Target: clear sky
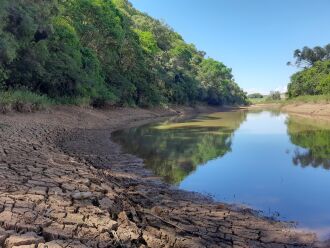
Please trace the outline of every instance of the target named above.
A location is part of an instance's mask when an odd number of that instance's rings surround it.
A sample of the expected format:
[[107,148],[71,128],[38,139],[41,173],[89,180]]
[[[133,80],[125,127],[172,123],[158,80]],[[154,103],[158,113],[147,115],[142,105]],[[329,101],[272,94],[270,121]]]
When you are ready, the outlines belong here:
[[186,41],[195,44],[199,50],[206,51],[208,56],[223,62],[233,69],[233,73],[238,84],[245,90],[249,92],[255,92],[267,93],[271,90],[283,90],[289,81],[290,75],[298,69],[286,66],[286,62],[293,60],[293,51],[306,45],[311,46],[330,44],[330,0],[130,0],[136,8],[158,19],[163,20],[181,34]]

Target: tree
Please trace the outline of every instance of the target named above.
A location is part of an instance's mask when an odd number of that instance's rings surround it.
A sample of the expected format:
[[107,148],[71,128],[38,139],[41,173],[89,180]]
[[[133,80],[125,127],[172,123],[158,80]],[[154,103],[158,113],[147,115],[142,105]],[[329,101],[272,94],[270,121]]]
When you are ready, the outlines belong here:
[[263,98],[264,96],[262,94],[258,93],[252,93],[254,94],[250,94],[249,93],[248,98],[256,99],[254,98]]
[[121,105],[130,105],[147,106],[171,103],[186,104],[193,104],[199,101],[206,101],[212,104],[241,104],[246,102],[246,95],[234,81],[230,69],[223,64],[211,59],[205,59],[205,53],[197,50],[193,44],[187,44],[181,36],[164,23],[136,10],[127,0],[71,0],[61,1],[51,0],[47,1],[41,0],[0,0],[0,90],[23,89],[47,95],[52,98],[85,98],[93,105],[98,106],[109,102]]
[[[296,60],[294,63],[296,66],[301,67],[307,68],[312,66],[318,61],[322,61],[329,60],[330,58],[330,44],[327,45],[323,47],[317,46],[313,48],[308,48],[310,47],[305,46],[302,50],[298,49],[294,51],[294,57]],[[292,64],[290,61],[286,64],[290,65]]]
[[288,86],[288,93],[289,97],[296,97],[302,95],[313,95],[330,94],[330,60],[326,61],[320,61],[315,63],[315,65],[302,71],[296,73],[291,77],[291,81]]
[[269,95],[269,99],[274,100],[281,100],[281,93],[278,91],[271,91]]
[[203,97],[208,103],[213,105],[226,104],[232,104],[237,103],[242,104],[246,102],[246,95],[236,84],[233,79],[232,70],[224,65],[224,64],[213,59],[209,58],[202,61],[199,68],[197,77],[201,84],[201,88],[203,92]]

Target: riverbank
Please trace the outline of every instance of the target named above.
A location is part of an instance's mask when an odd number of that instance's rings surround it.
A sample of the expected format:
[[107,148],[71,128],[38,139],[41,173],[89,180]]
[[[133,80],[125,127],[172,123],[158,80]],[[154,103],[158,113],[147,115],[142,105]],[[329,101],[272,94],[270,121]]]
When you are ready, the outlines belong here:
[[149,122],[160,118],[184,114],[195,114],[199,112],[214,112],[220,109],[207,107],[193,108],[180,107],[169,109],[152,109],[148,110],[123,108],[105,111],[70,107],[58,107],[48,111],[31,114],[18,114],[0,115],[0,244],[4,247],[19,247],[26,244],[32,247],[255,247],[319,247],[314,234],[295,231],[287,224],[261,217],[247,209],[239,209],[223,204],[214,202],[210,199],[199,195],[182,191],[163,183],[144,168],[142,160],[132,155],[123,153],[119,146],[110,140],[112,132],[122,128]]
[[329,121],[330,121],[330,103],[306,103],[300,102],[302,103],[296,102],[298,103],[273,103],[257,104],[249,106],[248,109],[273,109],[278,110],[292,114],[303,116],[311,118],[324,120]]

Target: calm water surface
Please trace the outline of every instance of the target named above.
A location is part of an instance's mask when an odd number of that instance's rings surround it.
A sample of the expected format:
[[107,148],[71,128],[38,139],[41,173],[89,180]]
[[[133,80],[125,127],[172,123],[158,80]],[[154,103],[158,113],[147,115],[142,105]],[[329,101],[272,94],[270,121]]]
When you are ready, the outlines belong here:
[[120,131],[113,134],[113,138],[122,145],[126,151],[137,155],[144,159],[146,166],[152,170],[166,181],[177,186],[182,189],[198,192],[209,195],[222,202],[246,205],[261,211],[266,215],[275,217],[282,220],[297,222],[298,227],[314,230],[322,237],[328,237],[330,231],[330,124],[312,120],[269,111],[249,112],[238,111],[203,115],[187,120],[171,120],[164,122]]

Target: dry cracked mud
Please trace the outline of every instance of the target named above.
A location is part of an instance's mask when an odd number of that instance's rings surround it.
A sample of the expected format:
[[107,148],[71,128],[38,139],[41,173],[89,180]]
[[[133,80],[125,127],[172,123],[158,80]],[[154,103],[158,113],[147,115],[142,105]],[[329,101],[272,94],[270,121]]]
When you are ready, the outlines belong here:
[[[0,246],[7,248],[18,247],[22,248],[99,247],[276,247],[310,247],[327,246],[317,242],[315,234],[299,232],[284,223],[274,221],[261,217],[246,209],[234,209],[227,205],[214,202],[207,198],[179,190],[163,183],[143,167],[143,161],[135,156],[123,153],[118,145],[110,141],[111,132],[124,126],[133,125],[160,117],[176,114],[175,111],[156,109],[149,110],[133,109],[118,109],[107,111],[101,111],[68,107],[62,107],[46,112],[30,114],[18,114],[0,115]],[[188,108],[179,111],[196,111]]]

